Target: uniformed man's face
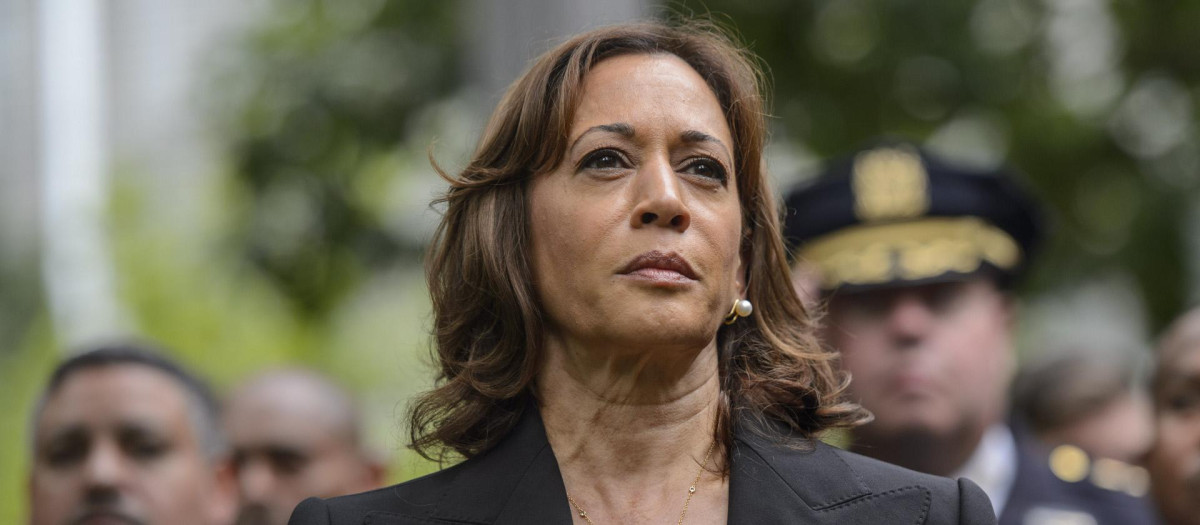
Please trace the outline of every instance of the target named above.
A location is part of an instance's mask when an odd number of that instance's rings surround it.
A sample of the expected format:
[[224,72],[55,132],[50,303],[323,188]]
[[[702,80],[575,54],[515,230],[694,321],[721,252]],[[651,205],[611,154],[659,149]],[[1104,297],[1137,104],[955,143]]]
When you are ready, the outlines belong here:
[[1156,409],[1156,440],[1147,461],[1152,481],[1152,493],[1165,519],[1171,524],[1200,524],[1200,345],[1166,357],[1160,365],[1154,393]]
[[348,416],[331,412],[340,407],[303,388],[309,384],[296,381],[277,381],[242,393],[229,404],[225,423],[233,451],[233,462],[241,498],[238,525],[286,524],[296,504],[309,497],[331,497],[369,490],[377,487],[382,480],[380,471],[359,452],[349,423],[343,422]]
[[992,280],[980,277],[960,282],[932,284],[850,294],[836,294],[830,299],[826,338],[842,355],[842,364],[852,375],[851,394],[877,417],[864,430],[883,436],[901,435],[946,437],[969,428],[981,428],[1002,418],[1003,401],[1012,366],[1011,344],[1012,306],[1010,297],[997,289]]
[[34,459],[30,481],[32,524],[41,525],[100,523],[144,524],[204,524],[224,522],[231,518],[233,499],[229,484],[221,488],[213,462],[203,454],[186,394],[173,379],[156,370],[140,365],[109,365],[75,372],[49,397],[36,422]]

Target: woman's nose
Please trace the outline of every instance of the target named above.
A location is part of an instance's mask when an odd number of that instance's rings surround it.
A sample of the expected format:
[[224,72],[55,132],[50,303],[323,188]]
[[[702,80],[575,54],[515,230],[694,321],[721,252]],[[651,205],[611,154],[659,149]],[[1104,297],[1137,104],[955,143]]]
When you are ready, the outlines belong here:
[[651,226],[665,227],[681,232],[685,231],[690,224],[690,214],[684,201],[679,177],[666,159],[656,159],[641,166],[635,176],[634,188],[636,203],[630,218],[631,226],[636,229]]

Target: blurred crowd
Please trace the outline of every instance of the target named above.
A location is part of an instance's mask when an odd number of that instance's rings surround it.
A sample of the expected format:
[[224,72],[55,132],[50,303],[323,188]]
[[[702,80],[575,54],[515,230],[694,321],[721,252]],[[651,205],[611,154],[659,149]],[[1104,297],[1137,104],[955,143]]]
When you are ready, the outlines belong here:
[[30,475],[31,521],[38,524],[93,523],[132,523],[285,524],[294,506],[307,497],[330,497],[377,488],[384,482],[384,467],[380,457],[363,444],[361,419],[355,403],[347,392],[317,371],[279,368],[248,379],[219,401],[203,380],[170,359],[163,350],[140,344],[119,344],[90,349],[59,364],[49,380],[35,410],[33,426],[33,467]]
[[[788,192],[784,235],[793,252],[796,288],[814,315],[822,315],[822,339],[841,352],[841,366],[852,378],[848,395],[874,413],[874,420],[834,439],[857,452],[923,472],[972,479],[987,492],[1002,524],[1200,523],[1200,309],[1184,313],[1160,336],[1151,365],[1086,348],[1049,353],[1018,368],[1013,334],[1019,300],[1014,289],[1045,235],[1037,204],[1006,171],[979,172],[948,163],[911,144],[884,141],[829,164],[824,174]],[[383,486],[384,458],[364,443],[362,417],[353,396],[319,370],[267,369],[218,397],[202,379],[153,345],[130,343],[87,348],[60,363],[45,383],[34,411],[29,491],[32,524],[103,523],[283,524],[299,501],[365,491]]]

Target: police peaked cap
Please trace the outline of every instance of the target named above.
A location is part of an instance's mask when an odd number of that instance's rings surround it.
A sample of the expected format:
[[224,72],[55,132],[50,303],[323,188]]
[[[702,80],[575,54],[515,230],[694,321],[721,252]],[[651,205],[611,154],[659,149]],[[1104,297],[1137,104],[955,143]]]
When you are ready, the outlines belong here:
[[1019,277],[1027,267],[1045,233],[1043,214],[1037,202],[1003,169],[974,169],[945,161],[916,146],[901,142],[884,142],[828,164],[820,175],[792,189],[785,197],[784,237],[793,259],[814,265],[820,270],[822,290],[870,288],[952,280],[990,270],[1005,281]]

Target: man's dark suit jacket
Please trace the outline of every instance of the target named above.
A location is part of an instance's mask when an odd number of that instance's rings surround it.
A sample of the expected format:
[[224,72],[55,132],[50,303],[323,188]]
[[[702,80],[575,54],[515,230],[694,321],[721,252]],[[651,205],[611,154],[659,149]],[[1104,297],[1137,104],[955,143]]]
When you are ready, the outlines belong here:
[[[736,436],[729,483],[729,524],[864,524],[994,524],[996,520],[990,502],[980,488],[966,479],[958,481],[920,474],[815,442],[807,451],[791,449],[749,433]],[[509,524],[571,524],[572,517],[563,482],[537,409],[530,407],[509,436],[489,452],[439,472],[401,484],[369,492],[325,500],[311,498],[299,504],[291,518],[290,525]]]

